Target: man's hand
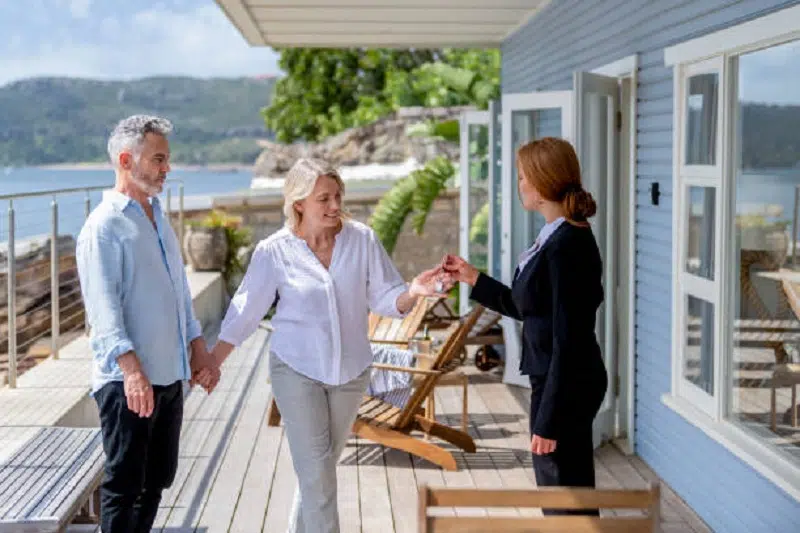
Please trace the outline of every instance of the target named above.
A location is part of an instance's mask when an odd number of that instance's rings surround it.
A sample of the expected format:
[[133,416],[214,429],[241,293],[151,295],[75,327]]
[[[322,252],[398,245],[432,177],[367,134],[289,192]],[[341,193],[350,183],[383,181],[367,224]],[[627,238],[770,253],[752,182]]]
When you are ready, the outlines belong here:
[[218,383],[221,376],[219,366],[212,355],[208,352],[206,342],[200,339],[192,342],[192,350],[191,367],[192,377],[190,381],[190,385],[199,384],[210,394]]
[[120,356],[117,361],[123,373],[123,377],[124,391],[126,396],[128,408],[141,417],[149,417],[153,414],[154,408],[154,396],[151,384],[149,380],[141,368],[140,362],[134,352],[129,352]]

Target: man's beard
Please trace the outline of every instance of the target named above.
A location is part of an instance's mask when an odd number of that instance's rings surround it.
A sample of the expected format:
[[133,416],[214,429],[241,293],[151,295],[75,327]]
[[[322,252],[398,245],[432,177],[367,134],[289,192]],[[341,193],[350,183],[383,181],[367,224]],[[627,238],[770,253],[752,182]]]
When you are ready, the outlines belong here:
[[135,168],[131,175],[132,183],[149,197],[154,197],[161,193],[163,189],[163,185],[159,183],[149,183]]

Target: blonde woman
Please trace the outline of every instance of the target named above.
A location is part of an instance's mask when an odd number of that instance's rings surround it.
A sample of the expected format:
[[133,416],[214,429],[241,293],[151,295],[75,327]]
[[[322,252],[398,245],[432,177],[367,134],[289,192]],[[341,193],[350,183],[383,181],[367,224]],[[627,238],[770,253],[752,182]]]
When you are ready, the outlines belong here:
[[385,316],[402,317],[412,309],[418,297],[433,295],[445,276],[438,267],[424,272],[406,284],[373,231],[367,225],[349,219],[343,207],[344,183],[335,169],[320,160],[300,159],[288,172],[284,186],[286,226],[258,244],[243,280],[226,313],[217,344],[211,353],[218,369],[234,347],[250,337],[278,295],[279,299],[274,317],[269,359],[273,392],[284,422],[298,483],[289,524],[290,533],[338,533],[336,468],[370,379],[370,367],[373,357],[367,333],[369,310]]

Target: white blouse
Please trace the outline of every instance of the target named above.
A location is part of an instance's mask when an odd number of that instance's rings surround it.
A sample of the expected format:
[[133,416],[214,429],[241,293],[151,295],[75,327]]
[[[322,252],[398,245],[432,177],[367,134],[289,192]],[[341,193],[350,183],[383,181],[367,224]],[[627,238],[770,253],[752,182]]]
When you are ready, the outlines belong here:
[[272,322],[274,332],[270,341],[270,350],[295,371],[315,380],[332,385],[344,384],[358,377],[372,362],[372,353],[368,337],[368,315],[370,310],[381,315],[403,318],[396,305],[397,299],[408,287],[372,229],[362,223],[350,220],[346,222],[336,237],[329,270],[325,268],[304,240],[285,227],[258,243],[243,280],[232,300],[222,324],[219,339],[238,346],[253,333],[275,300],[276,294],[280,297]]

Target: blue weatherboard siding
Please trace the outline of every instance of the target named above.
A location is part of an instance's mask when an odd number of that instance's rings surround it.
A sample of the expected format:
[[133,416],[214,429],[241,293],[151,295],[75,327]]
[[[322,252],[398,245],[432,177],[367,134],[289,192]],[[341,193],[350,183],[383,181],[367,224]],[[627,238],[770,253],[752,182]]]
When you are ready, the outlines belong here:
[[[681,495],[715,531],[748,533],[800,531],[800,504],[691,424],[661,403],[661,395],[670,391],[671,355],[672,207],[672,157],[673,69],[664,66],[663,48],[799,3],[795,1],[757,0],[726,1],[718,0],[552,0],[546,9],[503,43],[502,93],[571,89],[574,70],[587,71],[632,54],[638,54],[639,67],[637,140],[636,275],[636,452]],[[658,181],[662,193],[659,206],[650,205],[649,186]]]

